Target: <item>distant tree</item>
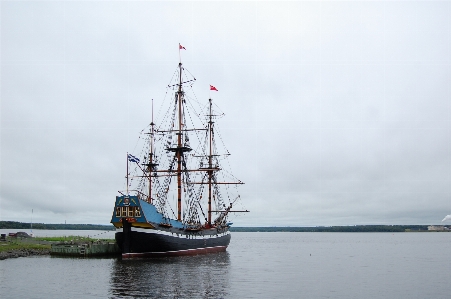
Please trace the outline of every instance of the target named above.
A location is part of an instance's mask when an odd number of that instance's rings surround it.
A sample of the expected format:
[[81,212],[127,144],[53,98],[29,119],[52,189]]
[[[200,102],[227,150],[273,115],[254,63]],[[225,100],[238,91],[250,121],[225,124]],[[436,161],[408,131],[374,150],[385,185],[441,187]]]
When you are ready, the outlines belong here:
[[[33,223],[33,229],[57,230],[113,230],[116,228],[112,225],[104,225],[82,224],[53,224]],[[31,228],[31,224],[29,223],[18,222],[10,221],[0,221],[0,229],[22,229],[22,230]]]

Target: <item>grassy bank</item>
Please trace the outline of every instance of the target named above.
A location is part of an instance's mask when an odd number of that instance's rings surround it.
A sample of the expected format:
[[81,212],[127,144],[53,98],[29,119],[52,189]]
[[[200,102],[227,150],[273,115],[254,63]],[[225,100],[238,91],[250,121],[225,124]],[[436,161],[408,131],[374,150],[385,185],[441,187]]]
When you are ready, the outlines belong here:
[[111,242],[115,242],[115,240],[113,239],[93,238],[89,237],[73,236],[59,236],[55,237],[36,237],[32,239],[39,241],[54,242],[56,243],[61,242],[93,242],[99,240]]
[[0,241],[0,260],[3,260],[13,258],[30,256],[43,255],[49,255],[51,250],[51,244],[56,244],[65,242],[69,244],[84,244],[101,240],[104,242],[116,242],[112,239],[101,239],[84,237],[76,236],[62,236],[58,237],[46,237],[26,238],[22,238],[8,237],[6,241]]
[[3,260],[13,258],[32,256],[41,255],[46,255],[50,254],[51,246],[50,242],[35,240],[31,238],[8,238],[8,241],[0,241],[0,260]]
[[19,250],[50,250],[51,247],[50,242],[48,242],[41,240],[35,240],[31,238],[24,239],[16,238],[8,238],[8,240],[6,241],[0,242],[0,252],[5,252]]

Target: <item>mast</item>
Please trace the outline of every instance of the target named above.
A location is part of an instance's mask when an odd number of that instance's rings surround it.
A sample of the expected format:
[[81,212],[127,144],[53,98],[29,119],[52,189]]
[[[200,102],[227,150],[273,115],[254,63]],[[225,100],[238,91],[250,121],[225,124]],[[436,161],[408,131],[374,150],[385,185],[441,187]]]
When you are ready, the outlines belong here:
[[[182,82],[182,73],[183,69],[181,61],[178,66],[179,68],[179,76],[178,89],[175,96],[175,110],[179,112],[174,114],[176,119],[178,116],[178,127],[174,128],[174,130],[171,129],[167,131],[158,131],[161,132],[174,132],[177,136],[177,145],[174,147],[167,147],[166,150],[170,151],[175,153],[175,159],[177,162],[177,167],[175,171],[175,176],[177,176],[177,220],[182,222],[182,164],[184,164],[184,152],[189,152],[192,150],[186,143],[185,146],[182,142],[182,131],[188,131],[182,128],[186,125],[183,123],[184,117],[184,93],[182,88],[182,84],[188,82],[194,81],[196,79],[190,81]],[[161,172],[163,171],[156,170],[153,172]],[[175,119],[173,124],[174,126],[176,121]],[[170,169],[169,172],[174,172]],[[190,170],[185,169],[186,172]],[[163,172],[168,172],[167,170]],[[186,168],[186,165],[183,166]]]
[[[216,147],[214,128],[214,118],[220,115],[213,115],[212,98],[209,98],[207,125],[201,120],[202,128],[196,128],[197,122],[193,122],[190,108],[195,109],[190,102],[185,108],[185,92],[182,85],[196,81],[187,69],[184,69],[181,60],[178,65],[178,79],[177,72],[168,86],[172,91],[172,97],[170,107],[163,118],[163,123],[168,121],[169,127],[161,131],[160,126],[155,127],[153,105],[152,99],[152,118],[149,131],[143,134],[150,134],[150,140],[146,140],[148,151],[148,159],[144,156],[144,163],[139,165],[139,159],[127,153],[127,195],[131,192],[137,192],[139,200],[145,200],[156,207],[158,213],[162,214],[164,221],[160,223],[162,226],[171,224],[163,222],[170,218],[182,222],[183,227],[189,230],[209,228],[225,225],[224,219],[231,210],[232,204],[227,209],[220,193],[218,184],[244,184],[240,181],[232,182],[218,182],[218,176],[214,173],[220,170],[220,162],[216,156],[220,156]],[[203,139],[200,144],[200,155],[191,155],[196,158],[201,158],[198,167],[190,168],[191,159],[184,154],[193,150],[190,145],[188,131],[208,131],[208,134],[197,135],[198,139]],[[135,176],[130,176],[129,169],[129,162],[135,162],[143,174],[136,176],[141,178],[138,185],[138,190],[130,190],[129,186]],[[203,185],[199,187],[198,193],[191,184],[208,184],[208,210],[205,214],[205,202],[202,198],[206,191]],[[160,150],[157,141],[162,141],[166,139],[162,148],[166,153],[168,159],[165,163],[162,159],[164,154],[159,155]],[[177,205],[175,218],[174,200],[174,191],[175,180],[174,176],[177,176]],[[185,186],[186,206],[182,220],[182,190]],[[208,222],[202,227],[199,221],[202,216]],[[200,183],[192,180],[190,173],[194,173],[194,179],[200,179]],[[156,167],[161,159],[163,164],[160,170]],[[187,81],[183,82],[183,71],[187,71],[188,75],[184,74]],[[212,213],[220,213],[220,217],[216,218]],[[164,136],[155,140],[155,134]],[[208,166],[203,165],[208,156]],[[212,208],[212,201],[215,202],[216,209]],[[165,177],[162,184],[159,177]],[[200,115],[195,110],[196,116],[200,119]],[[210,90],[218,90],[211,86],[210,86]],[[152,192],[156,193],[156,197],[152,197]],[[170,195],[172,198],[170,204],[168,199]],[[193,78],[187,78],[190,74]],[[201,109],[205,112],[205,106]],[[149,184],[145,186],[147,179]],[[187,101],[191,100],[187,96]]]
[[181,222],[181,209],[182,211],[181,202],[181,192],[182,188],[181,184],[182,180],[181,175],[181,166],[182,160],[181,162],[182,146],[182,89],[182,64],[183,63],[179,62],[179,85],[177,94],[178,106],[178,118],[179,120],[177,137],[177,149],[176,153],[177,161],[177,188],[178,186],[177,195],[177,220]]
[[152,175],[152,171],[154,166],[156,166],[153,163],[153,153],[154,125],[155,125],[153,121],[153,98],[152,100],[152,120],[150,125],[151,125],[150,145],[149,162],[148,166],[149,178],[149,189],[148,202],[151,203],[152,203],[152,178],[151,180]]
[[212,137],[213,131],[212,110],[212,100],[210,97],[209,102],[209,106],[210,104],[209,111],[209,120],[208,124],[209,128],[209,155],[208,186],[208,224],[211,225],[211,210],[212,180],[212,176],[213,172],[212,167]]

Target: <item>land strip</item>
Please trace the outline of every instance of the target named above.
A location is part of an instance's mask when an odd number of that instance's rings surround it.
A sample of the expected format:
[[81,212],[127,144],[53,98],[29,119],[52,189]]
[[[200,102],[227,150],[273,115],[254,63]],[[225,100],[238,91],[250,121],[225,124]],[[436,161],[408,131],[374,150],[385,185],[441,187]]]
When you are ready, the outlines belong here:
[[[79,244],[98,241],[95,239],[84,237],[77,236],[55,237],[21,238],[8,236],[6,241],[0,241],[0,260],[3,260],[11,258],[25,257],[29,256],[50,255],[51,249],[51,244]],[[114,242],[114,240],[101,239],[104,241]]]
[[237,227],[232,226],[230,230],[232,232],[426,232],[431,230],[428,230],[428,225],[356,225],[354,226],[326,226],[304,227]]
[[[412,231],[410,232],[428,231],[428,225],[352,225],[348,226],[322,226],[300,227],[273,226],[271,227],[238,227],[232,226],[230,230],[233,232],[405,232]],[[78,224],[53,224],[33,223],[33,229],[60,230],[96,230],[111,231],[116,229],[113,225]],[[0,221],[0,229],[25,230],[29,230],[32,224],[28,223],[9,221]]]
[[28,256],[41,255],[49,255],[50,253],[51,243],[47,241],[39,240],[32,238],[12,238],[12,237],[0,242],[0,260],[4,260],[10,258],[24,257]]
[[83,224],[55,224],[33,223],[28,223],[12,221],[0,221],[0,229],[16,229],[27,230],[31,228],[35,229],[46,230],[103,230],[108,231],[115,230],[115,226],[111,225]]

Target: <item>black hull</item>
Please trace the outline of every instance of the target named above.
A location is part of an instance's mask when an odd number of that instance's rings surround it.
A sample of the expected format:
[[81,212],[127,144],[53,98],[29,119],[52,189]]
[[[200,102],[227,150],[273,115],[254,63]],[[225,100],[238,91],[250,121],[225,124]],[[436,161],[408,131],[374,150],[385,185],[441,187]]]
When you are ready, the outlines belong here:
[[228,231],[219,232],[214,229],[195,232],[189,232],[181,230],[167,229],[150,229],[130,227],[130,229],[124,228],[122,232],[117,232],[115,236],[117,243],[121,249],[123,258],[157,257],[174,256],[194,255],[225,251],[230,242],[231,236]]

